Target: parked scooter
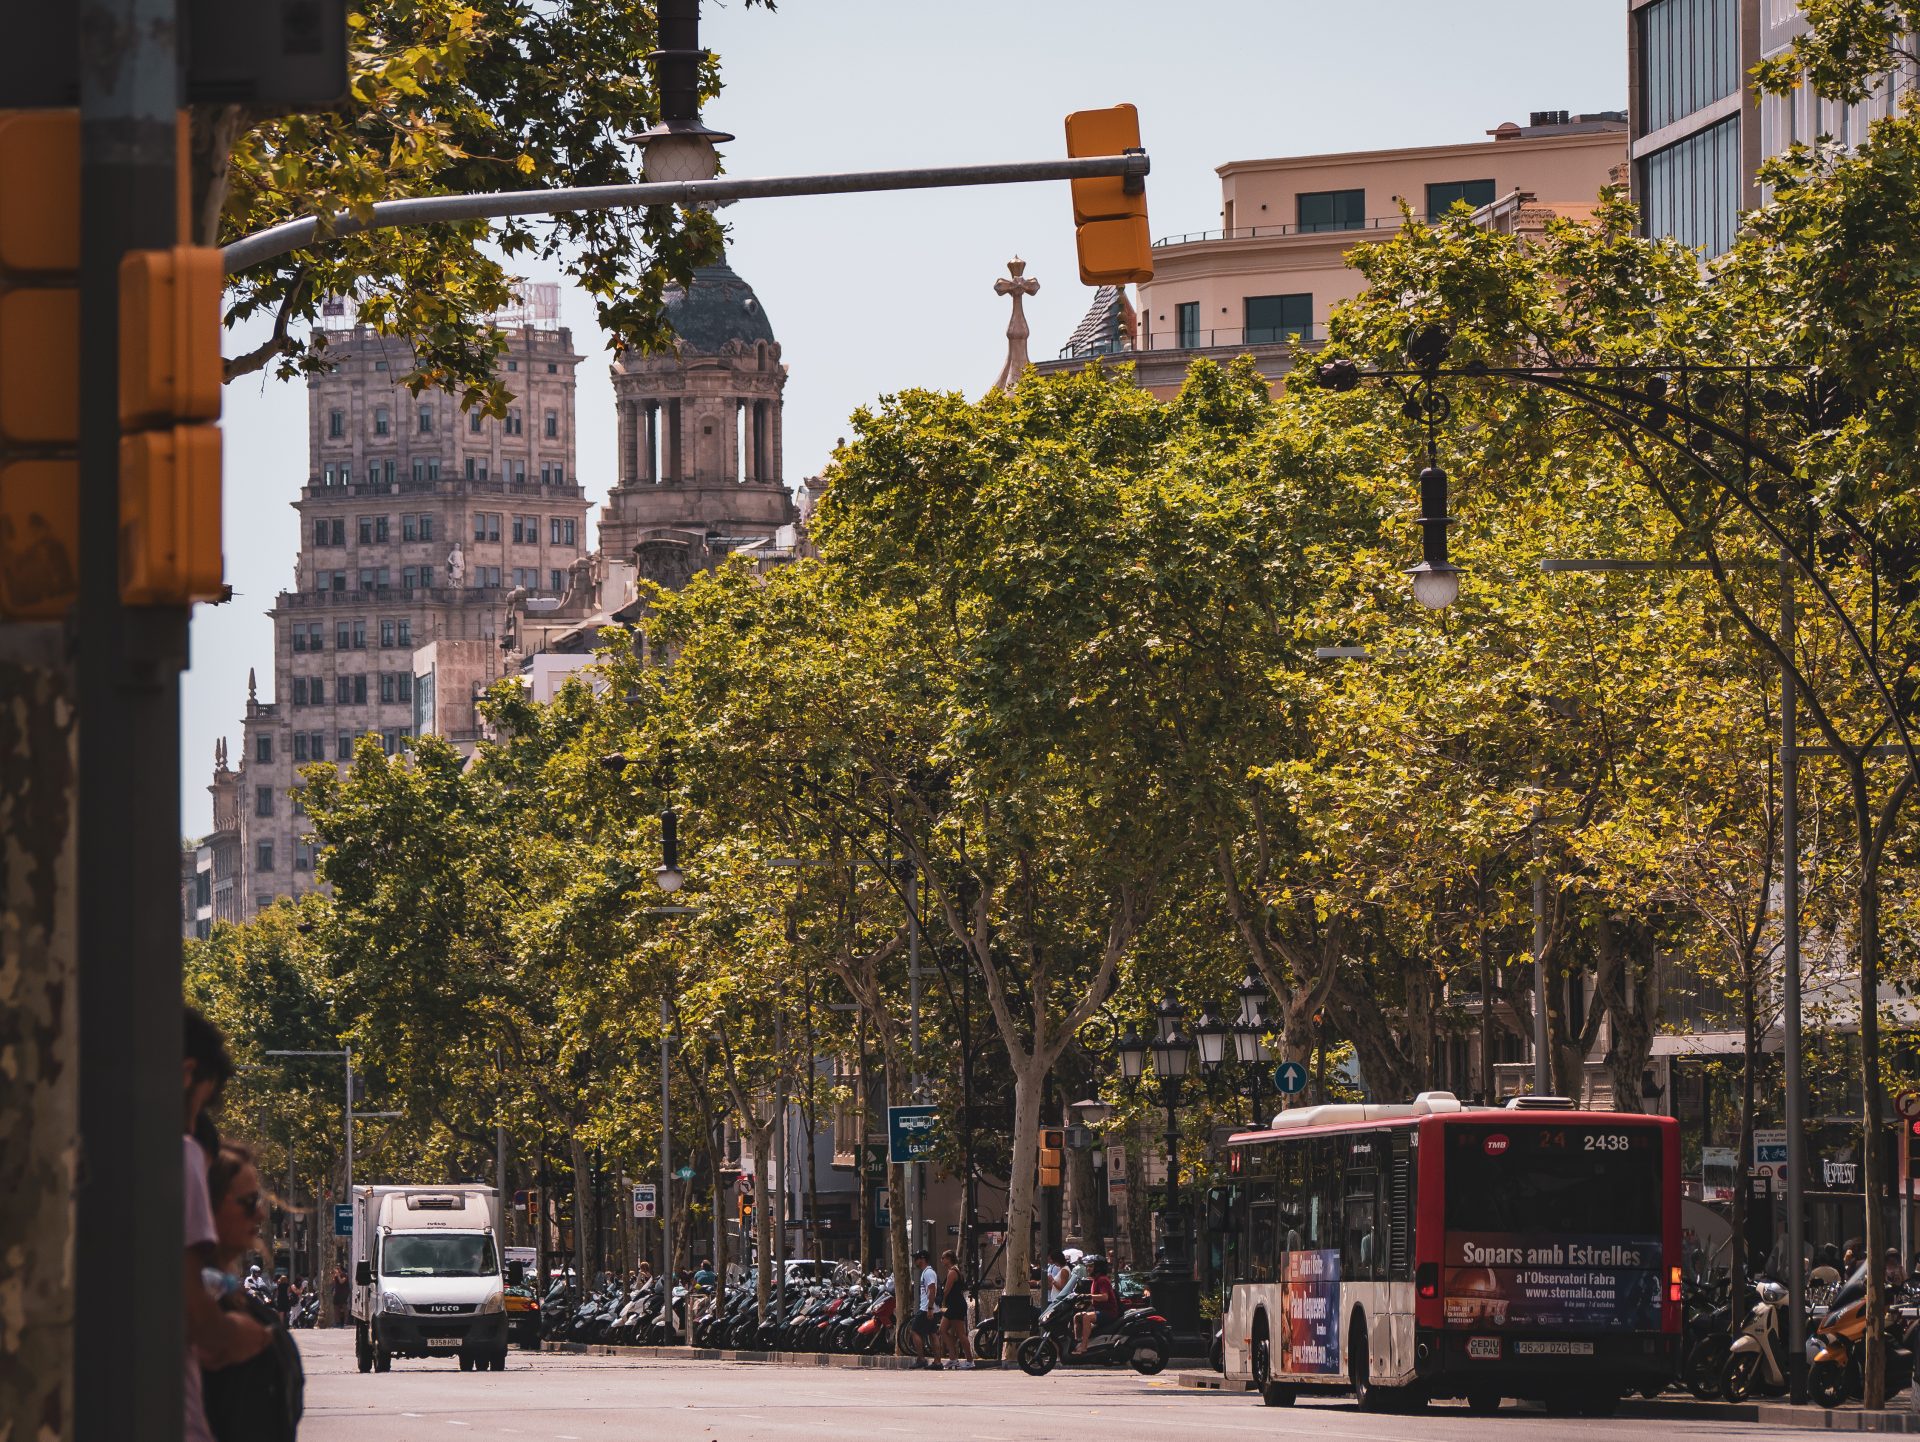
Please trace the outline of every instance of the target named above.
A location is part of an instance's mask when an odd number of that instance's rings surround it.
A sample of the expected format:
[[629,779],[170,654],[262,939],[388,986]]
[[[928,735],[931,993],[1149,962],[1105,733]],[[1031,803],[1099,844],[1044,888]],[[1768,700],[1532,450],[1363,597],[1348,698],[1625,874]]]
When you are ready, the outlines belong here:
[[[1808,1394],[1819,1406],[1834,1408],[1862,1392],[1861,1368],[1869,1319],[1866,1309],[1866,1272],[1863,1264],[1839,1288],[1815,1331],[1815,1348],[1808,1372]],[[1914,1351],[1920,1326],[1908,1326],[1893,1310],[1879,1324],[1886,1327],[1886,1387],[1889,1395],[1908,1385],[1913,1376]]]
[[1102,1365],[1128,1364],[1143,1375],[1154,1375],[1164,1369],[1173,1354],[1173,1338],[1167,1318],[1147,1306],[1128,1309],[1114,1319],[1096,1327],[1084,1352],[1073,1354],[1076,1337],[1072,1319],[1094,1302],[1085,1293],[1069,1293],[1048,1304],[1039,1314],[1036,1331],[1021,1343],[1016,1355],[1020,1368],[1030,1376],[1042,1377],[1064,1361],[1071,1364]]
[[1756,1390],[1777,1396],[1788,1389],[1786,1357],[1781,1329],[1782,1310],[1788,1299],[1787,1289],[1776,1282],[1762,1280],[1756,1286],[1757,1299],[1741,1332],[1733,1339],[1721,1379],[1721,1393],[1729,1402],[1745,1402]]

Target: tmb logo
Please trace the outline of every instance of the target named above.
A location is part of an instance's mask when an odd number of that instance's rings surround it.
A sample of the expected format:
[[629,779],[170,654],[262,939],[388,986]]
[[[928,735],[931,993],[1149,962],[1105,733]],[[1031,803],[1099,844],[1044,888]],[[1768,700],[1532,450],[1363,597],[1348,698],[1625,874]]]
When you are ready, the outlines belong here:
[[1496,1133],[1486,1137],[1483,1143],[1483,1150],[1488,1156],[1495,1157],[1503,1155],[1510,1145],[1508,1135]]

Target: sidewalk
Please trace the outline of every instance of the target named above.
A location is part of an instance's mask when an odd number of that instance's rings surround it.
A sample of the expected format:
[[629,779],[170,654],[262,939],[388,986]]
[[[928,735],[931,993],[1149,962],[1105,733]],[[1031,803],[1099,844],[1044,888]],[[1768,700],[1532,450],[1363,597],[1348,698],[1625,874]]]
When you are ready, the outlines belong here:
[[[1739,1422],[1814,1431],[1849,1433],[1920,1433],[1920,1417],[1901,1406],[1869,1412],[1855,1404],[1830,1410],[1811,1405],[1797,1406],[1777,1401],[1737,1404],[1698,1401],[1676,1395],[1653,1400],[1632,1398],[1621,1401],[1617,1416],[1625,1418]],[[1241,1379],[1228,1379],[1210,1371],[1182,1371],[1176,1378],[1179,1387],[1237,1393],[1250,1392],[1251,1384]]]
[[[832,1367],[889,1370],[915,1370],[919,1365],[919,1359],[890,1355],[779,1352],[750,1350],[698,1348],[682,1346],[635,1346],[546,1341],[541,1344],[544,1352],[660,1360],[726,1361],[800,1367]],[[981,1364],[982,1369],[990,1369],[993,1364]]]

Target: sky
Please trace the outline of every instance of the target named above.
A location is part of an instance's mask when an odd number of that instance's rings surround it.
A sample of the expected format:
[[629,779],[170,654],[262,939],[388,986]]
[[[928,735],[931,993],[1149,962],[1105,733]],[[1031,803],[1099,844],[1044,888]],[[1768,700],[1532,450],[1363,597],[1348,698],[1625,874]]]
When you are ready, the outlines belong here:
[[[1064,153],[1063,118],[1070,110],[1134,102],[1153,167],[1147,194],[1155,236],[1220,225],[1218,166],[1229,160],[1480,140],[1496,124],[1550,108],[1582,113],[1626,105],[1625,0],[1201,0],[1183,4],[1104,0],[782,0],[774,13],[733,0],[705,0],[701,39],[719,58],[725,90],[704,112],[707,122],[738,137],[722,151],[730,175],[775,175],[1056,158]],[[1055,355],[1092,299],[1077,277],[1066,185],[1050,184],[745,202],[725,209],[734,266],[759,294],[788,364],[784,442],[789,485],[820,470],[854,409],[909,386],[984,392],[1005,360],[1007,303],[992,292],[1010,257],[1023,256],[1042,289],[1026,302],[1035,359]],[[291,581],[298,540],[293,503],[306,472],[306,385],[252,375],[228,386],[225,408],[225,553],[233,603],[196,609],[183,701],[183,834],[210,830],[209,780],[216,738],[227,737],[237,762],[249,669],[257,671],[260,699],[274,700],[272,630],[264,611]],[[616,436],[611,387],[591,306],[569,290],[562,305],[580,351],[578,470],[597,509],[612,473]],[[229,334],[229,354],[248,350],[260,336],[243,328]],[[529,269],[530,279],[561,279],[557,269]]]

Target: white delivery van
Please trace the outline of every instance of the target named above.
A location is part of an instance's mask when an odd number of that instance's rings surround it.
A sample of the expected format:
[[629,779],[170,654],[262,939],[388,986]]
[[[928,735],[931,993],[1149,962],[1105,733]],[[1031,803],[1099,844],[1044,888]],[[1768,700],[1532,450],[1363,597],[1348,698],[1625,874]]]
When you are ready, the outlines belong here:
[[504,1370],[508,1347],[507,1317],[504,1305],[499,1200],[494,1188],[479,1185],[363,1186],[353,1189],[353,1287],[351,1311],[356,1327],[356,1354],[360,1372],[388,1370],[394,1356],[456,1356],[463,1370]]

